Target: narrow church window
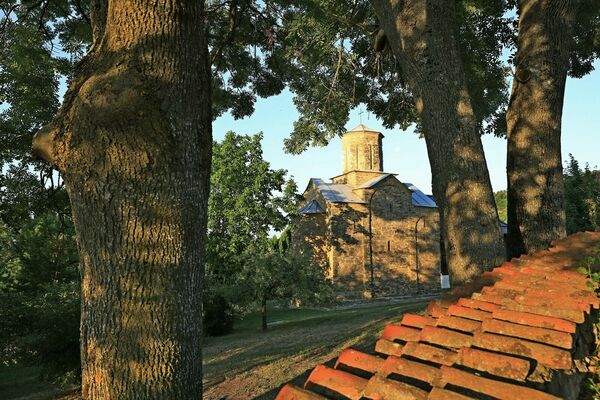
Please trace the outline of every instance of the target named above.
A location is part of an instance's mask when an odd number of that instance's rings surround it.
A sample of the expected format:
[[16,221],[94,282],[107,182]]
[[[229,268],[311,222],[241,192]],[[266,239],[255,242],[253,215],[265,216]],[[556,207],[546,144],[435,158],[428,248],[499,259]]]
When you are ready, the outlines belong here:
[[391,248],[391,244],[389,240],[387,243],[387,250],[388,254],[390,254]]

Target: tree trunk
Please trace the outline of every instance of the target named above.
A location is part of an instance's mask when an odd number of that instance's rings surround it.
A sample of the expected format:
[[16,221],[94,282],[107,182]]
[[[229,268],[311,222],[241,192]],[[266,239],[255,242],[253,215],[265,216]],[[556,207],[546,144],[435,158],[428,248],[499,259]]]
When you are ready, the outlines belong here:
[[509,256],[516,256],[549,247],[551,240],[566,236],[561,148],[561,120],[566,78],[569,66],[569,52],[578,0],[520,0],[519,6],[518,49],[516,60],[516,68],[511,98],[507,113],[508,144],[507,159],[508,199],[508,217],[509,229],[508,238]]
[[262,330],[265,331],[266,331],[268,327],[267,324],[267,301],[266,297],[262,297],[261,308],[262,326]]
[[425,137],[432,172],[433,192],[440,211],[441,227],[450,278],[453,284],[460,284],[471,280],[485,270],[490,268],[504,260],[505,253],[486,162],[477,122],[470,101],[463,69],[456,46],[454,1],[417,0],[371,0],[389,44],[413,93]]
[[39,132],[34,139],[34,151],[56,166],[63,174],[70,197],[81,259],[82,281],[81,348],[82,354],[82,393],[84,399],[200,399],[202,395],[201,341],[203,260],[211,155],[210,74],[204,28],[203,2],[187,1],[104,0],[92,3],[94,44],[78,67],[65,98],[63,106],[52,124]]

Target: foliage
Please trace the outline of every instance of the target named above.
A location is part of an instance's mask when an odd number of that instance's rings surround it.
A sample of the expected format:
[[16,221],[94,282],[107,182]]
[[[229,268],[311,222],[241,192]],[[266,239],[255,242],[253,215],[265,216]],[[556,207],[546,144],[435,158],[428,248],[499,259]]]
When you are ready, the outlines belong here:
[[[298,201],[297,188],[294,180],[286,180],[286,170],[272,170],[268,162],[263,160],[261,144],[262,135],[246,136],[228,132],[223,140],[213,145],[213,168],[211,178],[211,194],[209,200],[209,214],[206,265],[205,318],[219,315],[224,318],[222,327],[225,332],[228,328],[227,319],[232,312],[225,303],[233,304],[239,312],[251,310],[263,301],[278,299],[319,302],[326,297],[327,290],[322,271],[303,259],[293,257],[287,253],[290,243],[293,218],[296,214]],[[279,237],[273,236],[273,232],[281,232]]]
[[214,275],[215,279],[225,282],[241,270],[246,261],[242,254],[246,252],[256,253],[267,243],[270,233],[274,231],[282,231],[289,224],[289,218],[295,211],[298,198],[296,194],[297,187],[293,180],[286,180],[286,171],[282,169],[276,170],[271,169],[269,163],[263,159],[261,146],[262,134],[251,136],[238,135],[229,131],[220,143],[215,142],[213,146],[213,164],[211,176],[211,189],[209,205],[208,238],[206,248],[206,258],[208,273]]
[[3,322],[0,332],[0,361],[5,364],[11,364],[17,362],[42,366],[42,373],[45,378],[64,383],[74,382],[79,376],[79,328],[80,304],[78,259],[74,236],[74,230],[70,219],[62,220],[55,213],[49,212],[38,216],[34,216],[17,231],[2,223],[0,227],[0,255],[0,318]]
[[592,172],[587,166],[582,170],[577,160],[570,153],[568,163],[565,169],[564,177],[565,193],[565,206],[567,233],[571,233],[588,230],[594,230],[600,226],[600,181],[596,172]]
[[[343,133],[350,111],[361,104],[383,121],[384,127],[405,129],[414,123],[419,124],[411,93],[394,57],[388,48],[376,53],[372,43],[380,27],[369,1],[345,1],[313,0],[303,2],[285,14],[277,38],[287,45],[277,50],[282,52],[287,63],[284,67],[290,89],[296,94],[294,102],[301,115],[290,138],[285,141],[286,150],[292,153],[302,152],[309,145],[325,145],[332,137]],[[482,131],[504,134],[504,110],[508,98],[507,81],[508,68],[500,61],[503,46],[511,47],[514,42],[514,19],[507,17],[501,1],[464,1],[458,3],[457,20],[457,34],[473,106]]]
[[503,191],[499,191],[494,193],[495,202],[496,204],[499,216],[499,219],[505,222],[509,222],[507,220],[507,192],[508,191],[504,190]]

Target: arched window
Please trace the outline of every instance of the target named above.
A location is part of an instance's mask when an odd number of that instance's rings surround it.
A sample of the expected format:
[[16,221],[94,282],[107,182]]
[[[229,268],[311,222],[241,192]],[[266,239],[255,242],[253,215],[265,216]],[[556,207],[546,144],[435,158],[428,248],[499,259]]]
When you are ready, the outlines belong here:
[[391,252],[391,243],[388,239],[387,244],[387,251],[389,255]]

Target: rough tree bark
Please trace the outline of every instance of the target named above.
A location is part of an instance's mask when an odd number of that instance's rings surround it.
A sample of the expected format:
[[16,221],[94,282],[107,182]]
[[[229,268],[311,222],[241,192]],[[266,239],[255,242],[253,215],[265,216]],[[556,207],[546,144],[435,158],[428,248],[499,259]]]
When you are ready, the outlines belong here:
[[203,270],[203,249],[207,216],[211,154],[210,80],[202,1],[97,0],[90,5],[94,40],[89,52],[77,68],[61,109],[52,123],[37,134],[33,144],[34,152],[58,168],[64,176],[71,202],[81,259],[82,277],[82,314],[81,318],[82,390],[84,399],[200,399],[202,394],[201,345],[201,301]]
[[432,173],[433,192],[440,210],[441,227],[451,281],[455,284],[466,282],[505,259],[504,248],[486,162],[476,119],[470,101],[463,69],[456,46],[455,34],[454,1],[418,0],[372,0],[375,11],[388,42],[413,93],[425,137]]
[[578,4],[578,0],[520,0],[519,8],[518,47],[512,93],[507,113],[508,144],[507,159],[508,199],[508,250],[511,257],[549,247],[551,240],[566,236],[561,147],[561,120],[566,78],[569,66],[569,51]]

